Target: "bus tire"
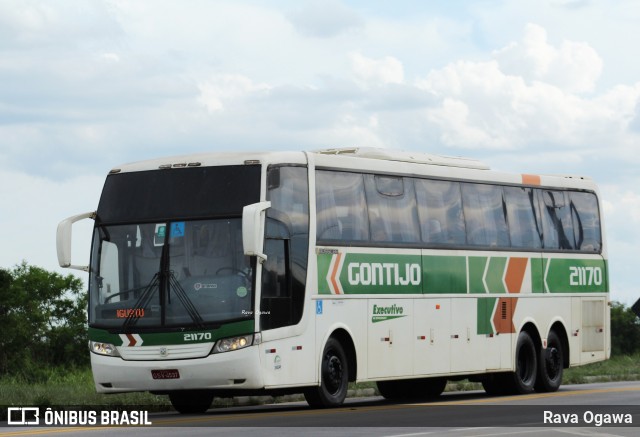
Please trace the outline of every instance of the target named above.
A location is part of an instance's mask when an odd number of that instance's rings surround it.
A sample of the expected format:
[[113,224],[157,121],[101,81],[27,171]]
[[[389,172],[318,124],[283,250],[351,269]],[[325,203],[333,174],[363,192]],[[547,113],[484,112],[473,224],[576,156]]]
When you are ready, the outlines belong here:
[[562,342],[558,335],[552,329],[547,338],[547,345],[546,349],[540,349],[539,354],[538,371],[535,386],[536,391],[541,392],[553,392],[558,390],[562,382],[564,362],[564,352]]
[[175,410],[182,414],[201,414],[207,411],[210,407],[214,397],[213,392],[200,390],[201,391],[176,391],[169,394],[170,401]]
[[534,343],[530,335],[526,331],[522,331],[519,335],[516,347],[516,352],[515,356],[516,362],[515,372],[508,374],[507,383],[507,388],[508,392],[516,394],[528,394],[534,391],[536,381],[538,362],[536,348]]
[[341,344],[336,338],[329,338],[324,348],[321,362],[320,385],[315,387],[311,387],[305,390],[304,395],[306,400],[311,407],[322,408],[341,406],[347,394],[348,386],[348,377],[349,373],[347,357]]

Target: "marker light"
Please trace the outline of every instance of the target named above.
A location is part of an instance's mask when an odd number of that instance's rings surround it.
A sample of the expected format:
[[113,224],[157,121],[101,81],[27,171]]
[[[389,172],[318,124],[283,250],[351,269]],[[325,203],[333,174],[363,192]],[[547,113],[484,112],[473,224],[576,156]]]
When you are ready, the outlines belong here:
[[218,340],[213,348],[213,353],[219,353],[237,350],[253,345],[253,335],[246,335],[244,336],[232,337]]
[[115,357],[119,357],[120,355],[116,348],[113,344],[93,341],[89,341],[89,347],[90,351],[99,355],[102,355]]

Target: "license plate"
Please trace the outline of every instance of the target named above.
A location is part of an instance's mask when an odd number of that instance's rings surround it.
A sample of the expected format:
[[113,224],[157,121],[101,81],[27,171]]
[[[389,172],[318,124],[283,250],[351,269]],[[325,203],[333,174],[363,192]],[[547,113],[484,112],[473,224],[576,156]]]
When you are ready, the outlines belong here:
[[151,370],[152,378],[155,379],[178,379],[180,378],[179,371],[176,369],[163,369],[159,370]]

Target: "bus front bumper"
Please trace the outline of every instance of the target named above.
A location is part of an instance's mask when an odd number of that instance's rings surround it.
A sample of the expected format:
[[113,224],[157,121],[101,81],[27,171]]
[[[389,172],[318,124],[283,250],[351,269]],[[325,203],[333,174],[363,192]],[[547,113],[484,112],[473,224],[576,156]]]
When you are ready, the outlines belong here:
[[[238,350],[210,355],[203,358],[176,360],[164,360],[144,361],[124,360],[120,357],[111,357],[91,353],[91,363],[94,381],[98,393],[114,393],[148,391],[160,391],[207,389],[227,390],[232,389],[259,389],[264,387],[258,347],[253,346]],[[159,377],[164,379],[154,379]]]

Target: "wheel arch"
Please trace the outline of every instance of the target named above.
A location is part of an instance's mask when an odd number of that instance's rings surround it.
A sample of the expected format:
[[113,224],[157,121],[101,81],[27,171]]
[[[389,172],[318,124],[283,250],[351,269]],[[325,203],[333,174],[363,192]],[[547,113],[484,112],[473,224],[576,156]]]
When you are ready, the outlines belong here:
[[352,336],[344,327],[338,327],[333,330],[329,336],[325,339],[324,344],[331,338],[336,339],[342,346],[347,357],[348,373],[348,381],[352,382],[356,381],[357,375],[357,358],[355,346]]
[[530,320],[524,323],[519,332],[527,332],[533,341],[537,351],[541,350],[542,344],[542,340],[540,335],[539,330],[535,323]]

